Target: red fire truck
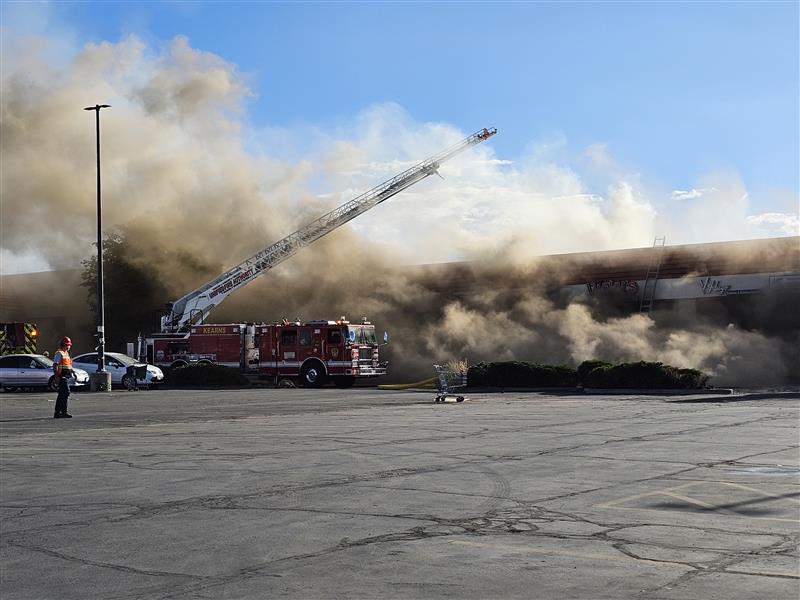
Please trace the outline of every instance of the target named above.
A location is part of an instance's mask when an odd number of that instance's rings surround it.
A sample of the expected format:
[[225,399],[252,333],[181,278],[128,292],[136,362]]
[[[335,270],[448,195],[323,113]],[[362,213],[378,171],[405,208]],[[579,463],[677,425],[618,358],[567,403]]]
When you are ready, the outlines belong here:
[[[192,326],[187,335],[157,334],[144,340],[148,362],[164,368],[175,368],[192,364],[215,364],[232,367],[278,381],[285,378],[298,378],[303,385],[316,388],[330,381],[340,387],[351,387],[357,378],[374,377],[386,374],[387,363],[379,361],[379,346],[374,325],[364,319],[359,323],[351,323],[343,318],[335,321],[323,320],[269,324],[221,324]],[[384,333],[384,343],[389,339]]]

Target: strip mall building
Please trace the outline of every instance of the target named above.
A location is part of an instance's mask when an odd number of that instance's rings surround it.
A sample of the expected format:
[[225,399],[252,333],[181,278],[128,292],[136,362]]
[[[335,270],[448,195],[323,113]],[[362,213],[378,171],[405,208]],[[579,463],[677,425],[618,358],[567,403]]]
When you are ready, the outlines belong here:
[[647,272],[655,267],[657,276],[654,288],[654,301],[659,302],[693,299],[704,299],[791,291],[800,292],[800,236],[774,239],[688,245],[667,247],[662,250],[647,248],[576,255],[577,268],[567,285],[569,290],[576,295],[595,295],[607,289],[619,289],[630,294],[640,296],[643,291]]
[[[784,328],[800,331],[800,236],[767,239],[542,256],[533,267],[508,266],[501,274],[496,266],[484,268],[477,263],[456,263],[420,267],[417,274],[427,287],[443,294],[456,296],[514,287],[527,288],[535,284],[535,279],[544,280],[543,287],[551,293],[557,288],[568,297],[613,309],[622,314],[650,310],[655,317],[666,313],[677,314],[688,320],[693,317],[717,319],[720,323],[731,322],[746,328],[773,330]],[[643,297],[650,295],[651,305],[643,307]]]

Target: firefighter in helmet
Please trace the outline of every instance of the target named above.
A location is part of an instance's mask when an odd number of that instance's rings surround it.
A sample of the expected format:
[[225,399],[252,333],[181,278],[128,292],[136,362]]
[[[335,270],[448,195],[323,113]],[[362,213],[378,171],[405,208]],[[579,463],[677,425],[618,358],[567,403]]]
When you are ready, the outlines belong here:
[[72,360],[69,353],[72,343],[69,337],[65,336],[60,341],[59,348],[54,355],[54,363],[53,367],[54,373],[58,381],[58,394],[55,405],[55,411],[54,418],[70,418],[73,416],[67,412],[68,399],[70,394],[69,381],[73,376]]

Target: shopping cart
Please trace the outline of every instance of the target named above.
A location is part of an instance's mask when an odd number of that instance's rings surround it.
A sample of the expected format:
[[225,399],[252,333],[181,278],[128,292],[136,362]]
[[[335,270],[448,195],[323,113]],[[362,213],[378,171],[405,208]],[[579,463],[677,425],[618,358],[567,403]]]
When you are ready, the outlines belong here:
[[138,391],[142,387],[146,387],[149,389],[147,382],[147,365],[131,365],[126,368],[126,375],[123,381],[123,383],[128,391]]
[[465,396],[456,394],[454,390],[460,390],[466,388],[467,382],[467,369],[465,361],[455,365],[451,364],[447,365],[434,365],[438,378],[438,384],[435,402],[445,402],[448,396],[455,396],[455,402],[464,402]]

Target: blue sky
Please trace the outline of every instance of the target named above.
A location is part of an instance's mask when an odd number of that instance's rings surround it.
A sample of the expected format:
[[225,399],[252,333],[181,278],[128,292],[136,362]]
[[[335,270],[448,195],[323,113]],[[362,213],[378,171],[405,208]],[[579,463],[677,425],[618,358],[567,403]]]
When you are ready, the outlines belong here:
[[135,2],[55,4],[55,16],[83,41],[115,41],[132,32],[155,45],[184,34],[194,47],[217,54],[244,71],[255,94],[248,103],[249,116],[256,125],[308,122],[318,124],[336,122],[375,102],[400,103],[416,120],[449,122],[469,132],[486,125],[496,125],[503,134],[494,141],[499,153],[517,157],[532,140],[564,134],[575,146],[606,142],[620,158],[678,186],[709,168],[735,167],[749,183],[800,188],[798,169],[800,130],[799,92],[800,20],[797,2],[773,3],[391,3]]
[[[4,30],[55,39],[76,54],[86,43],[119,42],[132,34],[145,45],[145,53],[157,58],[179,36],[185,36],[192,48],[224,59],[248,88],[240,118],[244,146],[256,152],[269,132],[297,138],[291,143],[272,144],[273,154],[298,161],[310,151],[302,132],[313,131],[340,138],[372,106],[394,106],[410,123],[443,123],[464,134],[489,125],[501,131],[491,142],[493,158],[517,165],[539,158],[542,164],[555,164],[580,175],[581,193],[606,195],[619,179],[640,182],[656,212],[663,214],[686,209],[668,202],[719,188],[719,172],[736,181],[734,193],[748,196],[741,218],[763,225],[773,218],[774,229],[737,230],[731,238],[795,234],[800,186],[800,4],[796,2],[676,2],[564,3],[404,2],[390,3],[145,2],[3,3]],[[701,230],[678,241],[703,242]],[[600,148],[601,161],[586,159]],[[714,219],[714,213],[697,213],[699,219]],[[597,167],[612,164],[614,175]],[[725,213],[723,199],[714,205]]]

